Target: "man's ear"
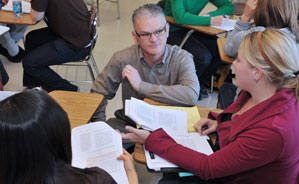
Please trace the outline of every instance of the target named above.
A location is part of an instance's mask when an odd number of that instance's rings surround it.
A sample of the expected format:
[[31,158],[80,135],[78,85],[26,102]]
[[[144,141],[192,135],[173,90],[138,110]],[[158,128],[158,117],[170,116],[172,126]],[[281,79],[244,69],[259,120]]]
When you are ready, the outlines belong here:
[[133,38],[135,42],[135,44],[138,44],[139,43],[137,39],[138,36],[136,35],[135,31],[132,31],[131,33]]
[[167,39],[169,35],[169,30],[170,26],[168,22],[167,21],[166,27]]

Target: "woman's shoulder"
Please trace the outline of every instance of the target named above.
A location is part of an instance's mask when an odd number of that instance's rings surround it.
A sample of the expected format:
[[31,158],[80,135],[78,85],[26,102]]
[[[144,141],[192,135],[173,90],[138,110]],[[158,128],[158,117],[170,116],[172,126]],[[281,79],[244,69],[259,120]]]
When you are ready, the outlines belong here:
[[88,168],[84,169],[86,176],[90,182],[92,184],[116,184],[116,182],[112,177],[112,176],[102,169],[101,169],[97,167],[91,167],[93,168]]

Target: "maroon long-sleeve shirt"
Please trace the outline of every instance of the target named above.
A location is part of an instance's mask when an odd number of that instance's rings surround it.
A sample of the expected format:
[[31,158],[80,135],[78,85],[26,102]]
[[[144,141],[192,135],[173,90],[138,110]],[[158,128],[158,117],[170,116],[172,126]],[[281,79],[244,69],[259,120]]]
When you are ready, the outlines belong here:
[[238,112],[242,106],[250,97],[248,93],[243,90],[235,102],[220,114],[210,113],[210,118],[216,118],[219,124],[217,130],[219,136],[220,150],[209,156],[197,152],[189,149],[178,144],[161,129],[153,132],[146,141],[145,145],[146,149],[153,152],[175,164],[205,179],[221,178],[224,183],[261,184],[269,183],[274,184],[299,184],[299,103],[291,89],[282,89],[270,98],[252,108],[240,115],[235,115],[231,121],[220,121],[225,114]]

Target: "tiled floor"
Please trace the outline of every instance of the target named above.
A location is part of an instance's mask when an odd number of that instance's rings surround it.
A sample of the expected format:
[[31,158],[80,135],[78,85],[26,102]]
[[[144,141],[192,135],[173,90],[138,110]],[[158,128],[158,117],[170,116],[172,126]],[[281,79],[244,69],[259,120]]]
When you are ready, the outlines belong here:
[[[132,29],[131,16],[134,9],[146,3],[155,3],[159,0],[120,0],[120,20],[117,19],[117,13],[116,4],[108,2],[102,2],[100,8],[100,27],[98,27],[99,38],[93,52],[96,61],[100,71],[101,71],[115,51],[123,49],[134,43],[131,34]],[[12,63],[7,61],[4,57],[0,56],[0,57],[8,72],[10,77],[9,83],[5,86],[5,90],[14,91],[18,91],[23,89],[22,84],[22,68],[21,63]],[[141,184],[151,184],[156,183],[161,178],[161,174],[147,172],[145,165],[136,163],[136,166]],[[121,92],[119,90],[114,99],[109,102],[107,109],[107,117],[113,117],[114,110],[121,108],[122,104],[121,99]],[[216,107],[217,93],[210,94],[208,98],[201,100],[198,104],[202,106]],[[87,71],[85,69],[76,71],[76,68],[68,68],[68,74],[67,78],[71,79],[77,71],[78,76],[84,78],[89,78]],[[79,85],[82,92],[89,92],[92,83],[80,83]],[[66,69],[60,66],[53,68],[62,75],[65,75]],[[36,25],[29,28],[28,31],[45,26],[45,25],[42,21]],[[208,5],[207,11],[213,7]],[[19,44],[23,46],[22,40]]]

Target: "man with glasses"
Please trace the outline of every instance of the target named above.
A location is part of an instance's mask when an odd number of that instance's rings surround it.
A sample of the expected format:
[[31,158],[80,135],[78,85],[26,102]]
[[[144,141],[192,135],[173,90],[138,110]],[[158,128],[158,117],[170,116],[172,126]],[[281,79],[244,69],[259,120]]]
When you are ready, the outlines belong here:
[[[93,120],[105,120],[105,108],[108,100],[112,99],[115,95],[120,83],[122,84],[122,98],[124,103],[126,99],[133,97],[140,99],[146,98],[150,98],[154,100],[174,105],[185,106],[196,105],[198,97],[199,83],[196,74],[192,55],[176,46],[171,46],[166,44],[169,29],[169,25],[166,21],[163,11],[158,5],[147,4],[135,10],[132,18],[134,29],[132,35],[136,43],[135,45],[115,53],[110,60],[104,69],[94,82],[91,91],[97,93],[103,94],[105,98],[99,109],[95,114]],[[125,131],[124,126],[128,124],[135,127],[135,123],[124,115],[124,110],[119,110],[114,113],[117,118],[109,119],[107,123],[121,131]]]

